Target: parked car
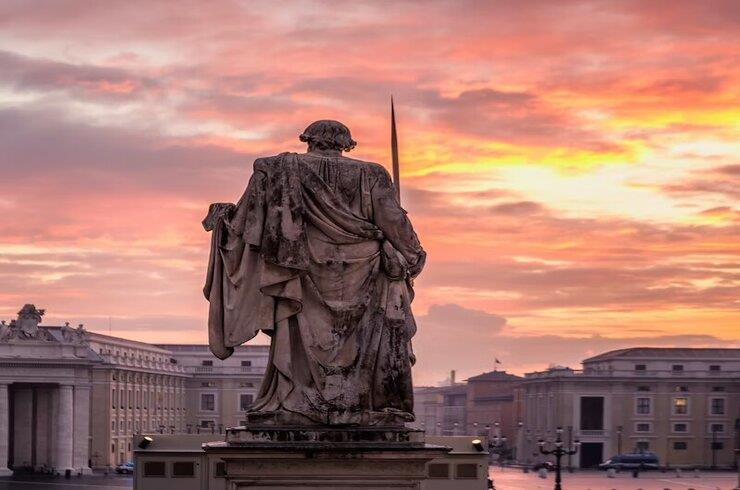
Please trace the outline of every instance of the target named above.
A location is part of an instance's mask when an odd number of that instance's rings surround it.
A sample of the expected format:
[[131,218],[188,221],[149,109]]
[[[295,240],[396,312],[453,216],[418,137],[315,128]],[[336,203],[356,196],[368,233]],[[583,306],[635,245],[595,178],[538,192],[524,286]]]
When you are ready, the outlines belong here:
[[605,470],[612,469],[621,470],[625,469],[630,470],[636,469],[641,470],[655,470],[659,469],[659,459],[654,453],[636,453],[634,454],[628,454],[616,455],[598,466],[600,469]]
[[546,462],[542,462],[532,465],[531,469],[534,471],[538,471],[538,470],[543,468],[547,470],[548,471],[554,471],[555,469],[555,465],[554,463],[549,461],[544,461]]
[[134,463],[130,461],[119,465],[115,468],[116,473],[121,474],[133,474],[134,470]]

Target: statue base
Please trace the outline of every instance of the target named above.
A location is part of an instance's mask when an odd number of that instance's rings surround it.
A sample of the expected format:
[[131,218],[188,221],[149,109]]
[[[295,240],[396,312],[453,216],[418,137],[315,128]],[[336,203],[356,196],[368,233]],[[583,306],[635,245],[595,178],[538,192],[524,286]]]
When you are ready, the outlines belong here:
[[310,490],[329,489],[361,489],[370,490],[393,489],[419,489],[422,481],[426,478],[426,463],[447,453],[449,448],[424,444],[424,431],[395,427],[296,427],[251,426],[227,429],[225,442],[205,443],[204,449],[208,457],[224,460],[225,464],[226,490],[248,489],[291,489],[298,488]]

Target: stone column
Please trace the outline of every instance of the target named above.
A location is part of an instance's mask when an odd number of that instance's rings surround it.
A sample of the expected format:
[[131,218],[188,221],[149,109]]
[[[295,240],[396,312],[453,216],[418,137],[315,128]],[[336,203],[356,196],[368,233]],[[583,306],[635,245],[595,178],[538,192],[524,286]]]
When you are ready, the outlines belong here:
[[56,425],[56,434],[55,441],[56,447],[55,468],[60,474],[64,474],[67,469],[74,471],[73,464],[73,444],[74,414],[73,385],[60,385],[58,389],[58,405]]
[[31,466],[33,454],[33,436],[32,432],[33,420],[33,389],[29,387],[25,387],[14,390],[14,405],[13,450],[13,465],[15,469]]
[[47,388],[40,388],[36,387],[36,422],[35,427],[36,435],[35,463],[37,471],[45,466],[50,468],[52,465],[49,448],[50,446],[49,434],[51,422],[50,418],[51,411],[49,391]]
[[12,471],[8,469],[7,464],[9,457],[8,451],[9,449],[9,408],[8,385],[6,384],[0,383],[0,476],[7,476],[12,475]]
[[89,450],[90,446],[89,442],[90,422],[90,387],[86,386],[75,386],[74,391],[74,454],[73,465],[76,471],[85,474],[91,474],[92,470],[89,466]]

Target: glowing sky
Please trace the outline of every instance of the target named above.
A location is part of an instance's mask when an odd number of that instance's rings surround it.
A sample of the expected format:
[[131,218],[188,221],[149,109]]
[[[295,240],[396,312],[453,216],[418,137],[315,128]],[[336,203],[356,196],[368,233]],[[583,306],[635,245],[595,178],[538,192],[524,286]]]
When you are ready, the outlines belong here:
[[417,284],[417,383],[433,383],[455,368],[462,377],[492,369],[494,356],[514,373],[577,362],[591,354],[631,345],[736,345],[740,326],[740,1],[400,1],[346,2],[129,1],[114,2],[5,0],[0,5],[0,318],[11,319],[25,302],[47,309],[46,323],[84,322],[91,330],[149,341],[204,342],[207,305],[201,294],[209,237],[199,225],[210,202],[237,200],[247,182],[255,157],[287,150],[303,151],[297,135],[314,119],[335,118],[347,123],[359,144],[353,156],[389,163],[389,95],[396,98],[402,164],[403,198],[429,256],[428,268]]

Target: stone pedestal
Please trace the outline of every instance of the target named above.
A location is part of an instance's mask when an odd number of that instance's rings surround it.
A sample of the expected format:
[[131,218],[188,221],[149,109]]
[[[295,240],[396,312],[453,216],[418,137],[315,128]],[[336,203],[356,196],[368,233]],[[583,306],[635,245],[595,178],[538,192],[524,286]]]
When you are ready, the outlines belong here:
[[377,490],[386,489],[418,489],[426,476],[425,466],[428,461],[446,454],[448,448],[425,444],[423,431],[400,428],[360,428],[272,427],[228,428],[225,442],[209,443],[204,446],[207,455],[221,459],[226,463],[227,490],[248,489],[299,489],[309,490],[330,489],[334,490],[351,489]]

